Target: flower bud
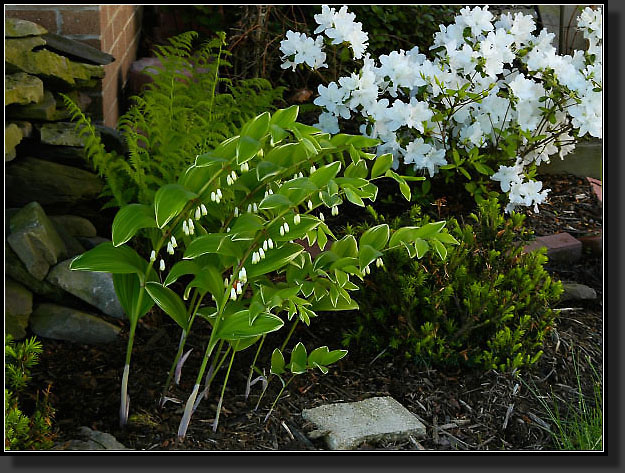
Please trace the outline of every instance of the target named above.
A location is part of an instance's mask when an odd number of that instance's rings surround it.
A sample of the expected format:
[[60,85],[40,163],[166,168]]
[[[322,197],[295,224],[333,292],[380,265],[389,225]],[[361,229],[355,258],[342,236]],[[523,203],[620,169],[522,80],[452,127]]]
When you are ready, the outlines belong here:
[[253,212],[256,213],[258,212],[258,207],[256,203],[253,203]]
[[233,170],[230,175],[233,182],[237,180],[238,178],[238,176],[234,170]]
[[294,219],[294,224],[297,225],[300,223],[301,219],[300,214],[295,214]]
[[270,237],[268,240],[268,245],[269,249],[273,249],[274,247],[274,243],[272,239]]
[[195,216],[194,214],[195,220],[199,220],[201,217],[201,211],[200,207],[197,207],[195,211]]
[[239,282],[237,282],[236,287],[236,293],[239,295],[243,294],[242,293],[242,284]]
[[222,192],[221,189],[217,189],[216,192],[217,196],[219,199],[223,198]]
[[202,203],[200,207],[201,208],[201,212],[202,216],[206,216],[208,212],[207,213],[207,209],[206,206]]
[[325,220],[325,218],[322,212],[320,212],[319,214],[319,218],[323,223]]
[[182,224],[183,231],[187,237],[188,235],[189,237],[189,230],[186,219],[184,222],[183,220],[183,226]]
[[242,164],[241,163],[240,170],[241,168],[241,172],[248,172],[249,170],[249,166],[247,162],[246,162]]
[[231,288],[230,299],[234,301],[235,300],[237,299],[237,294],[235,288]]
[[224,287],[226,287],[227,288],[229,284],[229,282],[228,278],[224,278]]
[[285,222],[284,225],[284,229],[285,233],[288,233],[290,230],[289,226],[287,222]]
[[307,205],[309,210],[312,210],[313,208],[313,204],[311,200],[308,200],[308,201]]
[[284,236],[285,232],[284,230],[284,226],[281,226],[279,232],[280,230],[280,235],[283,236]]
[[260,256],[260,260],[265,259],[265,255],[266,257],[264,250],[261,248],[259,248],[258,252]]
[[232,178],[231,178],[229,174],[226,178],[227,185],[230,186],[233,184]]
[[160,265],[159,267],[160,271],[164,271],[165,269],[165,263],[163,259],[160,260]]
[[168,242],[167,247],[167,253],[171,255],[175,254],[174,253],[174,250],[172,245],[171,242]]
[[337,216],[339,214],[339,210],[337,205],[333,206],[331,212],[332,216]]
[[155,250],[152,250],[150,256],[150,262],[154,262],[156,259],[156,254]]
[[217,201],[216,200],[216,194],[213,190],[210,195],[210,200],[213,202]]
[[267,251],[268,247],[268,243],[266,239],[263,243],[262,247],[264,251]]
[[379,268],[384,266],[384,264],[382,258],[377,258],[376,261],[376,267],[378,267]]
[[239,211],[238,207],[235,207],[234,212],[234,216],[237,217],[239,216]]
[[253,212],[252,211],[252,205],[250,204],[248,204],[247,211],[249,213]]
[[309,172],[310,172],[310,174],[314,173],[316,170],[316,169],[315,165],[312,165]]

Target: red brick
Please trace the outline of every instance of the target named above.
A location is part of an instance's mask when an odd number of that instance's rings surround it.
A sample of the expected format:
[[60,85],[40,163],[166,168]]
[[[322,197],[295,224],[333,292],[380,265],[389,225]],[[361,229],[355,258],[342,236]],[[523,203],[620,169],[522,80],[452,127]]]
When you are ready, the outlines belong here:
[[57,28],[56,12],[48,10],[46,11],[34,10],[5,10],[5,16],[11,18],[15,18],[30,21],[39,24],[48,30],[48,32],[58,34],[59,32]]
[[62,34],[79,34],[100,35],[100,15],[98,10],[90,10],[86,11],[62,11]]
[[524,247],[525,252],[533,251],[541,247],[547,247],[547,255],[551,260],[558,261],[576,261],[580,259],[582,250],[582,243],[567,232],[539,237],[534,241]]
[[589,182],[595,195],[596,195],[600,203],[602,203],[602,181],[599,180],[591,177],[586,177]]

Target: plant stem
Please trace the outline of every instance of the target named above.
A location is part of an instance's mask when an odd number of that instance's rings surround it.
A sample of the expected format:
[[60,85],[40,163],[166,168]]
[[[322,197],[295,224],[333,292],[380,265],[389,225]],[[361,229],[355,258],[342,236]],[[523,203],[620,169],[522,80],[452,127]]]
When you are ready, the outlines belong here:
[[266,334],[264,334],[258,347],[254,358],[250,367],[250,371],[249,372],[247,381],[246,388],[245,398],[247,399],[249,395],[250,386],[251,380],[256,362],[258,358],[260,351],[266,338]]
[[282,394],[285,389],[288,385],[295,377],[295,375],[294,375],[285,383],[283,383],[283,386],[272,404],[269,411],[266,416],[264,420],[266,422],[269,417]]
[[232,366],[236,353],[236,349],[239,344],[238,340],[233,348],[231,357],[227,372],[224,380],[220,397],[213,426],[213,432],[216,432],[218,424],[220,414],[226,387],[228,381]]
[[298,317],[293,324],[289,332],[280,349],[280,351],[283,351],[286,346],[296,327],[297,326],[300,319]]

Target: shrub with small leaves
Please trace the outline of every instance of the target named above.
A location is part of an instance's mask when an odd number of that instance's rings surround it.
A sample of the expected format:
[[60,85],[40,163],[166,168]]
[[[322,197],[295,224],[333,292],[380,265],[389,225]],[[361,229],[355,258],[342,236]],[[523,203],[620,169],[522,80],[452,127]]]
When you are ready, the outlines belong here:
[[[367,288],[356,295],[361,309],[357,316],[357,327],[345,333],[344,344],[358,343],[364,348],[380,351],[386,348],[391,353],[402,353],[408,358],[443,367],[464,366],[506,370],[532,365],[542,354],[543,339],[552,325],[553,313],[549,306],[558,300],[562,290],[560,282],[552,280],[543,266],[547,260],[544,248],[525,254],[522,243],[530,237],[530,233],[523,225],[525,216],[513,212],[507,220],[502,214],[495,199],[480,203],[477,213],[469,215],[474,225],[462,225],[455,220],[449,222],[450,233],[461,243],[450,250],[444,262],[430,254],[420,260],[409,259],[399,252],[389,252],[386,266],[394,270],[376,272],[367,283]],[[422,221],[414,210],[409,218]]]
[[7,335],[5,341],[5,450],[44,450],[52,447],[52,419],[54,415],[54,411],[49,402],[50,387],[37,395],[34,409],[31,415],[26,414],[20,404],[20,395],[24,395],[30,378],[30,370],[39,362],[39,357],[42,352],[42,344],[33,337],[17,344],[13,340],[11,335]]

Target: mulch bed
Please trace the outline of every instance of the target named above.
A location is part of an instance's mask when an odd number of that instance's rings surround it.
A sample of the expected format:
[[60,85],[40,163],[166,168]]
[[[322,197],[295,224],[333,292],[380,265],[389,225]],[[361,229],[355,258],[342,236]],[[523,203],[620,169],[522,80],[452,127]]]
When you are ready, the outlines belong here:
[[[577,382],[573,358],[580,369],[583,392],[592,394],[591,365],[601,374],[602,352],[602,261],[600,256],[584,253],[580,261],[570,264],[549,264],[550,272],[564,281],[583,283],[597,290],[598,300],[562,302],[554,329],[545,343],[544,353],[533,373],[465,372],[445,372],[420,368],[403,361],[361,353],[354,349],[325,375],[318,373],[299,376],[290,384],[266,423],[264,418],[279,388],[279,381],[272,382],[257,412],[253,410],[260,392],[260,383],[254,385],[249,400],[244,398],[247,369],[254,350],[246,350],[236,359],[226,392],[218,430],[212,432],[212,423],[219,394],[220,382],[200,405],[193,417],[185,442],[177,442],[176,435],[184,402],[191,391],[202,356],[207,333],[201,333],[201,323],[195,326],[188,342],[194,349],[184,367],[181,383],[173,393],[183,404],[169,403],[160,410],[156,404],[178,343],[179,330],[168,320],[152,313],[141,320],[137,331],[129,384],[131,422],[123,431],[118,424],[119,390],[125,352],[125,336],[116,344],[92,346],[44,340],[45,353],[35,375],[35,382],[41,386],[52,383],[52,404],[56,409],[56,424],[59,440],[71,439],[82,425],[113,434],[129,448],[141,450],[325,450],[323,439],[309,439],[307,433],[316,428],[302,419],[301,410],[327,403],[360,400],[375,396],[391,395],[422,420],[428,429],[425,439],[362,445],[361,450],[554,450],[555,446],[547,429],[550,423],[532,391],[573,404],[576,400]],[[602,211],[586,180],[566,175],[542,177],[546,187],[552,188],[549,201],[541,207],[539,214],[528,213],[527,224],[539,235],[568,231],[574,236],[595,234],[601,229]],[[299,326],[292,340],[301,340],[307,346],[341,347],[341,333],[350,323],[344,313],[322,315],[324,320],[313,320],[311,328]],[[279,346],[285,334],[268,338],[265,347]],[[261,365],[268,366],[266,348]]]

